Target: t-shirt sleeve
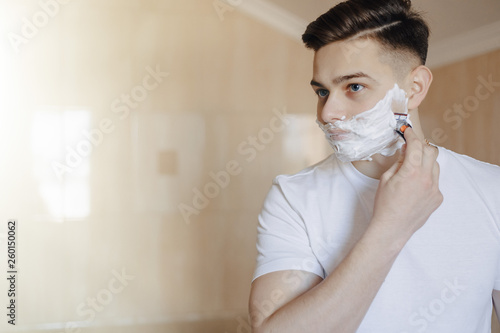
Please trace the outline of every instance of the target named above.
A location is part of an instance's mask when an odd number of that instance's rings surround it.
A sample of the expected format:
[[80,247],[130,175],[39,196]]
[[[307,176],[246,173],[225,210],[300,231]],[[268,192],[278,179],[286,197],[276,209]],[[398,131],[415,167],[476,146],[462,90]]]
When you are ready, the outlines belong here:
[[498,266],[496,278],[494,285],[494,289],[500,291],[500,263]]
[[321,265],[318,261],[311,248],[309,238],[306,227],[302,219],[292,206],[277,178],[273,183],[264,203],[263,208],[259,216],[259,220],[257,242],[257,264],[253,279],[271,272],[287,270],[300,270],[310,272],[324,278],[325,274]]

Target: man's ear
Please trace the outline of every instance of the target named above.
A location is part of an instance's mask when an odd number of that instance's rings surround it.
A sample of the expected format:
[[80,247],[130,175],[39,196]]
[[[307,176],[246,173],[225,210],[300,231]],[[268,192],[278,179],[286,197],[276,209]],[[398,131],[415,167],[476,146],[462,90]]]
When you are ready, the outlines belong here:
[[428,67],[420,65],[411,72],[409,77],[410,79],[410,86],[408,106],[408,110],[417,109],[426,96],[433,79],[432,73]]

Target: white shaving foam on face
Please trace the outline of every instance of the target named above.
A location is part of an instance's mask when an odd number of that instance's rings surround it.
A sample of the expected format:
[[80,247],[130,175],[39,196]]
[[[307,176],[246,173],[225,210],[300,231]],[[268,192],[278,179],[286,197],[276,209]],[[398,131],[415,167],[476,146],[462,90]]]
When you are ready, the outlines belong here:
[[[334,150],[337,158],[344,162],[350,162],[362,160],[367,160],[372,161],[371,156],[375,154],[381,154],[385,156],[393,156],[405,141],[395,132],[396,124],[394,113],[408,113],[407,106],[408,101],[406,97],[405,91],[396,84],[393,88],[386,93],[385,97],[381,100],[371,109],[361,113],[347,120],[339,120],[333,123],[328,123],[324,125],[317,121],[321,129],[323,130],[328,141]],[[397,110],[396,105],[400,105]]]

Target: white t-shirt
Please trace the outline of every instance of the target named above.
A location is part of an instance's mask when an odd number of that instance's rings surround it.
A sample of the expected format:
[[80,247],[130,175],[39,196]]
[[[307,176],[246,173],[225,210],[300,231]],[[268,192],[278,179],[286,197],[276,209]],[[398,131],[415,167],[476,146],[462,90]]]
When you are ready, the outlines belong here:
[[[434,332],[486,333],[491,331],[492,289],[500,290],[500,167],[481,162],[440,147],[438,161],[440,168],[440,189],[444,197],[444,202],[431,216],[423,227],[415,233],[400,253],[369,309],[357,332],[375,333]],[[375,194],[379,181],[368,177],[357,171],[351,163],[342,163],[332,155],[325,160],[294,175],[283,175],[276,177],[259,216],[258,239],[257,245],[258,255],[254,279],[266,273],[283,270],[294,270],[285,278],[283,283],[297,283],[302,271],[311,272],[325,278],[340,263],[364,232],[372,216]]]

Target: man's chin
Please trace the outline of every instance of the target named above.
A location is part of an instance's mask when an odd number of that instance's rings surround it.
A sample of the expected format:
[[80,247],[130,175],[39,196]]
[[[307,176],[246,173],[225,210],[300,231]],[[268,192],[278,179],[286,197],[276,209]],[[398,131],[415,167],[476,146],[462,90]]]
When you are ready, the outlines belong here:
[[384,164],[398,158],[402,147],[404,143],[398,141],[387,146],[381,150],[381,152],[374,154],[370,156],[370,160],[366,159],[359,159],[350,161],[353,163],[372,163],[374,162],[378,164]]

